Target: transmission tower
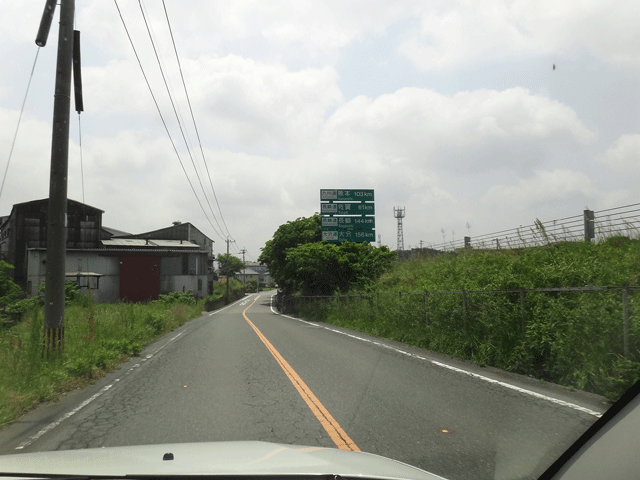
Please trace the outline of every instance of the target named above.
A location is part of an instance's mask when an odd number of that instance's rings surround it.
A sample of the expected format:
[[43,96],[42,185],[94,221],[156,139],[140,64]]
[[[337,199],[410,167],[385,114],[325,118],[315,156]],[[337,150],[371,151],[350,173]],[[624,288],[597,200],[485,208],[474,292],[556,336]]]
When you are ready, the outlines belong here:
[[394,216],[397,220],[397,251],[404,251],[403,231],[403,227],[402,220],[405,216],[405,208],[399,208],[401,207],[395,208],[394,206]]

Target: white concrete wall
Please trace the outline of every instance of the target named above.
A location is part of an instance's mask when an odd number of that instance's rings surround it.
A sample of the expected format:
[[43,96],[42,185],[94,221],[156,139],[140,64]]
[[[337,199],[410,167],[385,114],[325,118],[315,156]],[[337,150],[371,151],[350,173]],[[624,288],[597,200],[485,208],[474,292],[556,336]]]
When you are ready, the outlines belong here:
[[[98,279],[91,278],[92,300],[97,303],[107,303],[118,302],[120,293],[119,257],[102,256],[92,252],[84,252],[80,253],[68,252],[66,257],[65,272],[69,273],[79,271],[98,273],[104,275]],[[27,295],[30,297],[38,294],[38,286],[45,281],[46,267],[46,252],[42,250],[28,250],[27,274],[28,290]],[[82,294],[88,294],[86,286],[80,290]],[[86,285],[86,279],[83,279],[83,285]],[[76,281],[75,277],[69,279]]]
[[[118,302],[120,298],[120,256],[106,256],[100,255],[96,252],[67,252],[65,272],[70,273],[79,271],[98,273],[102,275],[98,280],[91,278],[92,299],[96,303],[111,303]],[[207,275],[162,275],[160,281],[160,294],[175,292],[189,291],[201,298],[207,295],[207,285],[208,279]],[[45,281],[46,269],[46,252],[42,250],[28,250],[27,272],[28,290],[27,294],[29,297],[37,295],[39,285]],[[87,294],[89,290],[85,287],[81,289],[81,294]],[[198,279],[201,280],[201,288],[198,290]],[[86,285],[86,279],[83,279],[83,285]],[[68,279],[76,281],[75,277]]]
[[[185,292],[189,291],[201,298],[207,295],[207,275],[173,275],[171,276],[161,276],[160,287],[160,293],[164,294],[172,292]],[[201,290],[198,289],[198,279],[201,279]]]

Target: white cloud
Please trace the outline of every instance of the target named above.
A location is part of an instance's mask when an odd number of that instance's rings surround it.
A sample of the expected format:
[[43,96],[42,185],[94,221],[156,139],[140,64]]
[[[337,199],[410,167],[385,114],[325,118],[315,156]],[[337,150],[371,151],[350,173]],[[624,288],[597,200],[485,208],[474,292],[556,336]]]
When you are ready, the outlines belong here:
[[542,96],[532,94],[525,89],[517,88],[504,91],[479,90],[459,93],[453,96],[445,96],[426,89],[406,88],[374,99],[359,97],[338,108],[326,124],[321,137],[327,149],[339,147],[353,155],[360,155],[364,152],[375,152],[378,159],[398,164],[398,168],[454,170],[459,173],[489,171],[505,167],[519,171],[531,170],[532,166],[544,161],[546,152],[556,149],[573,148],[591,142],[596,135],[585,127],[571,108]]
[[[337,85],[337,72],[331,67],[290,71],[280,64],[266,64],[232,55],[221,58],[203,57],[182,62],[185,80],[199,129],[227,145],[231,142],[281,149],[286,145],[308,142],[320,127],[328,110],[342,102],[342,95]],[[113,61],[102,67],[91,67],[84,70],[85,104],[90,105],[98,115],[103,111],[124,115],[142,114],[161,128],[155,106],[137,65],[129,61]],[[152,87],[164,116],[177,142],[182,142],[173,111],[159,74],[152,77],[150,71],[146,74],[152,79]],[[181,81],[175,70],[171,83],[174,102],[180,110],[184,130],[192,130],[192,122]]]
[[595,0],[569,0],[561,2],[546,0],[536,2],[481,0],[471,2],[461,1],[430,3],[421,14],[419,31],[408,34],[399,50],[424,71],[454,68],[468,64],[525,55],[540,55],[586,49],[599,58],[640,67],[640,54],[635,46],[640,43],[640,33],[636,27],[640,21],[640,3],[630,0],[610,4]]
[[[6,180],[0,201],[0,215],[8,215],[11,210],[13,204],[47,197],[49,190],[49,176],[51,153],[51,127],[46,123],[35,119],[27,113],[22,118],[10,163],[8,167]],[[0,108],[0,124],[7,127],[0,129],[0,144],[3,148],[0,152],[0,175],[4,176],[19,116],[19,112]]]
[[[597,210],[637,201],[636,176],[638,166],[637,73],[627,65],[638,65],[639,2],[624,1],[610,4],[588,0],[560,2],[488,1],[459,2],[373,1],[264,1],[210,2],[189,0],[167,5],[190,96],[217,196],[233,236],[254,255],[281,223],[319,211],[319,188],[375,188],[378,231],[386,244],[395,244],[396,228],[393,206],[406,207],[405,245],[441,240],[440,227],[462,238],[468,220],[475,234],[505,228],[533,221],[579,214],[585,205]],[[77,24],[82,32],[85,111],[82,118],[86,202],[105,210],[105,225],[136,232],[159,228],[175,220],[190,221],[216,239],[193,194],[162,126],[113,2],[88,1],[77,3]],[[56,29],[54,20],[49,47],[41,52],[0,208],[6,215],[14,203],[46,197],[48,190]],[[7,68],[0,82],[1,120],[0,143],[8,148],[35,51],[33,40],[43,5],[25,7],[20,0],[5,0],[0,5],[1,56]],[[166,95],[137,2],[118,2],[193,186],[208,211]],[[522,71],[523,60],[544,61],[556,56],[573,61],[575,78],[565,84],[545,85],[514,77],[508,90],[483,89],[487,78],[469,78],[466,65],[483,74],[500,62],[502,71]],[[160,3],[144,5],[205,187],[209,188]],[[82,200],[76,118],[72,119],[69,165],[69,197]],[[408,57],[419,67],[417,71],[405,62]],[[609,90],[610,96],[591,94]]]
[[593,196],[596,192],[590,178],[582,172],[556,169],[552,171],[543,170],[535,171],[532,177],[520,179],[516,184],[508,186],[504,185],[492,185],[481,199],[484,204],[491,206],[518,205],[520,209],[539,204],[561,202],[577,195],[587,198]]
[[600,162],[621,173],[630,175],[640,173],[640,134],[627,134],[619,137],[605,153],[598,158]]

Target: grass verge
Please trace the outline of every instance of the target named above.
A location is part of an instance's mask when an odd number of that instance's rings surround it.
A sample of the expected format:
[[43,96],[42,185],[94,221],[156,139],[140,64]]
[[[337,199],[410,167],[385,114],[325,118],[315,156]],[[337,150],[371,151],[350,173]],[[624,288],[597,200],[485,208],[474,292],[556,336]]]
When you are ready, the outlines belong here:
[[104,375],[130,356],[139,354],[146,344],[202,314],[203,302],[196,302],[191,295],[184,294],[161,295],[160,300],[139,304],[128,303],[98,304],[93,307],[95,326],[95,332],[90,332],[89,311],[85,301],[74,302],[65,309],[65,353],[46,359],[42,358],[43,344],[43,318],[42,307],[27,312],[22,322],[8,329],[0,330],[0,429],[42,402],[55,399],[60,393],[87,385]]

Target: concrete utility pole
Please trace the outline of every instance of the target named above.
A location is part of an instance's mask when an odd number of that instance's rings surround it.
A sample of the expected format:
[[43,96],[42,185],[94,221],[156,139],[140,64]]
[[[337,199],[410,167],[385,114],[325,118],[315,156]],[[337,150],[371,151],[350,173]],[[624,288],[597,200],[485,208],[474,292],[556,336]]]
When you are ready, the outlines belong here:
[[[246,248],[242,248],[241,252],[243,256],[243,282],[245,286],[245,290],[246,288],[246,271],[245,258]],[[246,293],[246,290],[245,291]]]
[[[226,302],[228,305],[229,301],[229,272],[227,269],[226,282]],[[227,260],[230,264],[229,259],[229,246],[230,242],[235,242],[235,240],[230,240],[228,235],[226,240],[227,246]]]
[[[44,325],[45,357],[50,352],[62,352],[64,348],[65,267],[66,259],[66,225],[68,158],[71,81],[74,33],[73,26],[75,0],[61,0],[59,33],[54,102],[51,158],[47,229],[45,301],[44,308]],[[55,2],[47,1],[40,30],[36,42],[40,46],[46,44],[46,32],[43,39],[43,25],[51,23]]]

